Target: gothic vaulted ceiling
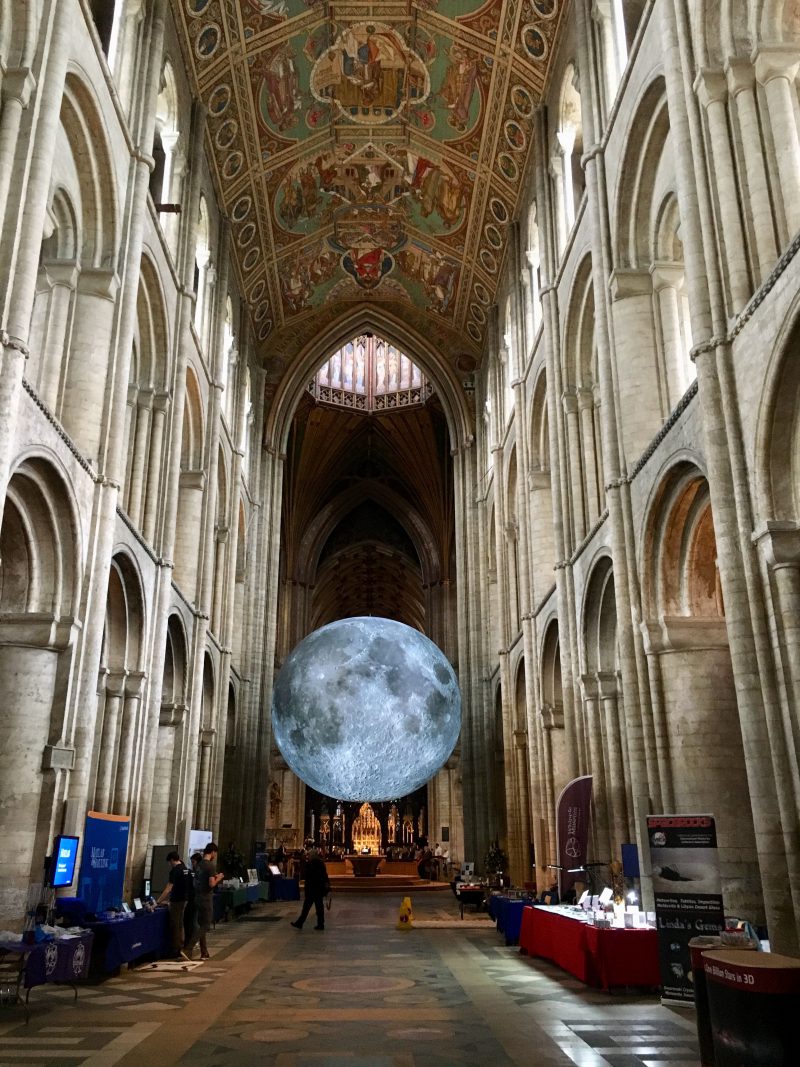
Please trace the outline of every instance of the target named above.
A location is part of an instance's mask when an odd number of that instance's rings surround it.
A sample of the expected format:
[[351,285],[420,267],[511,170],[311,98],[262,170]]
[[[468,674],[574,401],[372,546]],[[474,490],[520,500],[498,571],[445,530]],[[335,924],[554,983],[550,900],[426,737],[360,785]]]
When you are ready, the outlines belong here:
[[172,0],[195,92],[208,108],[207,143],[223,208],[229,217],[240,280],[264,354],[289,354],[340,315],[348,303],[369,301],[388,306],[449,353],[480,354],[533,137],[534,112],[542,93],[563,0],[349,0]]

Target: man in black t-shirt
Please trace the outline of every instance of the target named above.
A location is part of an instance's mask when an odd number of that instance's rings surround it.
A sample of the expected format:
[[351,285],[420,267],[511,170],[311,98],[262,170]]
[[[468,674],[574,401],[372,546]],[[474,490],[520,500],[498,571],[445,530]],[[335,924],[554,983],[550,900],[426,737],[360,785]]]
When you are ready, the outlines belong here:
[[187,869],[181,860],[178,851],[171,851],[167,857],[171,867],[167,885],[159,896],[157,904],[169,901],[170,925],[173,955],[176,957],[180,956],[184,938],[183,919],[186,905],[193,891],[193,879],[192,872]]
[[215,887],[224,879],[224,874],[216,871],[216,864],[218,849],[214,842],[208,842],[203,851],[203,859],[198,865],[194,879],[195,903],[197,918],[197,927],[185,945],[182,954],[187,960],[191,960],[193,949],[199,939],[200,944],[201,959],[209,959],[206,936],[213,922],[213,895]]

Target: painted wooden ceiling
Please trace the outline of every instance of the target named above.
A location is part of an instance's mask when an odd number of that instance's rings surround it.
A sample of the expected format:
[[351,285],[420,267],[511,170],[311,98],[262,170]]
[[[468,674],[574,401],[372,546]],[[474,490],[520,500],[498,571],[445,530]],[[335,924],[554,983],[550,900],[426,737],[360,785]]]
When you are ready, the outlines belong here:
[[241,284],[264,356],[287,356],[341,315],[348,304],[376,301],[403,317],[447,353],[480,356],[531,147],[535,109],[542,95],[563,0],[282,0],[172,0],[194,89],[208,109],[207,144],[223,211],[229,216]]

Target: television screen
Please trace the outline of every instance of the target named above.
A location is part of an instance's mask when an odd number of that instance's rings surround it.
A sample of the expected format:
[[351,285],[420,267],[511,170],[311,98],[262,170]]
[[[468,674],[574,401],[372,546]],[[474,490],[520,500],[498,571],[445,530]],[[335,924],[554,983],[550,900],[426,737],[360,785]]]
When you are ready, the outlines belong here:
[[79,843],[79,838],[76,836],[58,835],[55,839],[49,875],[49,884],[55,888],[71,886],[73,882]]

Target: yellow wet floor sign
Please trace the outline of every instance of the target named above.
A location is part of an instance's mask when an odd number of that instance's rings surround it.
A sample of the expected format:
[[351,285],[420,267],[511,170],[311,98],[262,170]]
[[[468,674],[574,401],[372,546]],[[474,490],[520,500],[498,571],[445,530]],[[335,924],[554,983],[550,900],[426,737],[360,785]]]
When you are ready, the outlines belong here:
[[397,929],[406,930],[410,929],[413,925],[413,913],[412,909],[411,898],[407,896],[402,899],[399,911],[397,925]]

